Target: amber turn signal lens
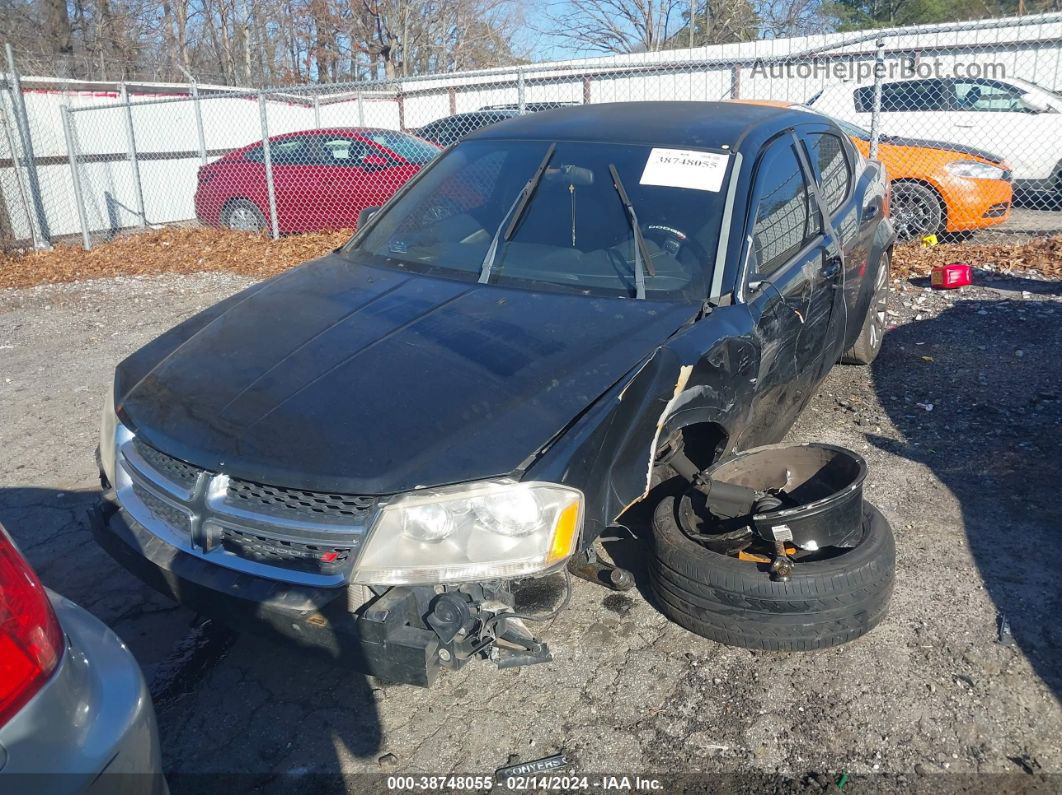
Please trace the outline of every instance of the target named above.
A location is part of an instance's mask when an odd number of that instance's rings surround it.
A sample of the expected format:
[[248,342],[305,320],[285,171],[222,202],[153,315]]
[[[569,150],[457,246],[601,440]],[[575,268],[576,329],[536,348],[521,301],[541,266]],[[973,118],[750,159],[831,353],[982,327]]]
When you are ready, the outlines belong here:
[[568,505],[560,514],[557,520],[547,560],[547,565],[551,565],[570,556],[574,551],[574,546],[577,540],[581,505],[578,500]]

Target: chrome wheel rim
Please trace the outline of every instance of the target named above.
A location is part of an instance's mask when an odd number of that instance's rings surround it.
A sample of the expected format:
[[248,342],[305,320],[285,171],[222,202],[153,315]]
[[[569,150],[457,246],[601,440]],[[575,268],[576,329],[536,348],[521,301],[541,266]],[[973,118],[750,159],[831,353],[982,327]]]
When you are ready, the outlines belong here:
[[896,227],[898,236],[905,238],[919,237],[936,231],[930,228],[934,221],[934,209],[927,198],[901,190],[896,190],[893,195],[892,202],[892,214]]
[[261,226],[256,214],[252,209],[244,206],[238,206],[229,211],[228,224],[229,228],[239,231],[245,231],[258,232]]
[[887,315],[889,261],[887,258],[880,264],[875,286],[869,333],[871,349],[876,349],[881,343]]

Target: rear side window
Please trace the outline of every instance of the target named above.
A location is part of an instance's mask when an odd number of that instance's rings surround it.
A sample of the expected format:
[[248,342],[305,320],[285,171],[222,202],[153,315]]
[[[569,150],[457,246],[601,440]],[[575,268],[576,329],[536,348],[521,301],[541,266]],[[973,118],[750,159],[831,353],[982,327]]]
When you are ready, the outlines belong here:
[[[881,112],[917,112],[946,111],[950,109],[948,84],[941,80],[918,80],[890,83],[884,83],[882,87]],[[874,88],[869,86],[857,89],[854,95],[856,112],[872,113]]]
[[814,236],[810,211],[808,187],[791,139],[787,136],[774,141],[762,157],[757,170],[758,202],[752,236],[751,269],[758,276],[769,275],[780,268]]
[[[300,137],[286,138],[278,140],[270,139],[270,157],[273,165],[313,165],[320,162],[320,154],[315,136]],[[245,160],[256,162],[264,162],[264,154],[262,145],[258,145],[246,153]]]
[[809,160],[815,173],[826,207],[831,215],[838,209],[848,195],[852,180],[851,167],[842,141],[838,136],[827,133],[810,133],[804,138]]

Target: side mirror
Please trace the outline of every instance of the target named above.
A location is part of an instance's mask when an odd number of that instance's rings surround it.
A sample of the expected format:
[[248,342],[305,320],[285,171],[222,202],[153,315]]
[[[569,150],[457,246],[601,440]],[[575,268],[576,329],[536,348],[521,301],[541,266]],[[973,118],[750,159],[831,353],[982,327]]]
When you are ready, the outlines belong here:
[[359,214],[357,221],[357,229],[362,229],[365,224],[381,209],[377,206],[371,206],[363,209]]

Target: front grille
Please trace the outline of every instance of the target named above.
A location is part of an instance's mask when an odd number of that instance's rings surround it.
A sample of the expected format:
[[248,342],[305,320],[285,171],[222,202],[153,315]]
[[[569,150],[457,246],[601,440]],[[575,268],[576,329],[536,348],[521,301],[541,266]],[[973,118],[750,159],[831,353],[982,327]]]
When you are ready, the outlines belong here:
[[121,444],[122,477],[117,499],[134,518],[150,530],[194,554],[207,555],[219,564],[278,579],[330,585],[341,583],[357,555],[377,504],[377,498],[286,488],[241,480],[204,470],[168,455],[135,438]]
[[146,508],[160,521],[172,529],[185,535],[190,534],[190,514],[184,512],[157,497],[145,488],[137,484],[133,484],[133,491]]
[[316,573],[327,573],[343,568],[351,558],[353,550],[349,547],[340,547],[303,543],[287,540],[281,540],[228,527],[223,527],[220,532],[220,542],[225,549],[244,558],[272,565],[278,565]]
[[194,486],[199,475],[203,470],[159,451],[138,439],[134,439],[134,445],[138,454],[156,471],[178,484],[189,489]]
[[375,505],[375,499],[369,497],[299,490],[272,486],[240,480],[231,479],[227,494],[229,503],[248,510],[260,510],[275,515],[287,515],[293,517],[323,518],[337,520],[361,520]]

